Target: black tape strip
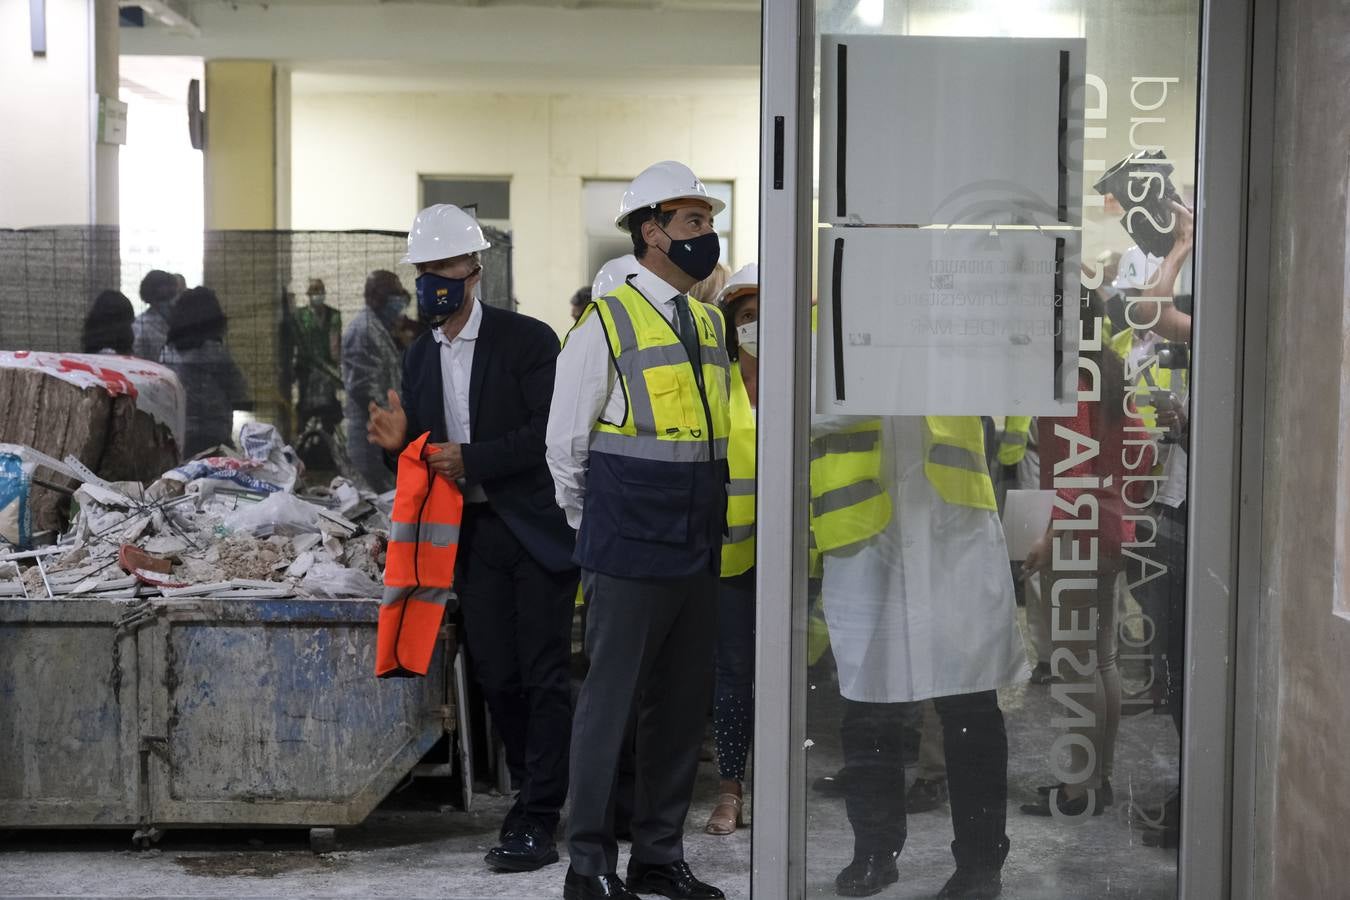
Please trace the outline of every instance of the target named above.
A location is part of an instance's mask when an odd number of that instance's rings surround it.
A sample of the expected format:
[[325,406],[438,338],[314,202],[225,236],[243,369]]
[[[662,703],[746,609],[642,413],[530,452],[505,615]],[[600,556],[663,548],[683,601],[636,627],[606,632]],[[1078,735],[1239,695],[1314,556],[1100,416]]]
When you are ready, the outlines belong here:
[[832,279],[832,296],[831,300],[833,328],[832,328],[835,395],[837,401],[842,402],[845,398],[845,379],[842,311],[842,274],[844,255],[844,238],[836,238],[834,248]]
[[1068,179],[1069,175],[1068,156],[1070,149],[1068,145],[1068,138],[1070,51],[1061,49],[1059,56],[1059,83],[1058,150],[1058,222],[1068,223]]
[[1064,307],[1067,300],[1064,294],[1065,286],[1065,274],[1064,270],[1066,247],[1066,239],[1058,236],[1055,240],[1055,246],[1053,323],[1054,346],[1052,375],[1053,383],[1053,396],[1056,401],[1063,400],[1063,380],[1060,373],[1064,362],[1064,343],[1066,339],[1064,332]]

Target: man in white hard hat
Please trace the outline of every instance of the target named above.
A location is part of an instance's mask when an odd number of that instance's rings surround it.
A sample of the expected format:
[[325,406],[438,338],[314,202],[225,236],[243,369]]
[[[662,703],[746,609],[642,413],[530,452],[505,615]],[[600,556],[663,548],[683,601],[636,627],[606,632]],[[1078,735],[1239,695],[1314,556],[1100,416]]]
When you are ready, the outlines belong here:
[[[723,898],[721,891],[698,880],[684,860],[683,825],[690,805],[712,685],[718,579],[726,502],[729,370],[722,314],[685,293],[714,269],[721,251],[712,218],[724,208],[685,165],[662,161],[639,174],[625,193],[615,225],[632,237],[637,268],[609,291],[595,295],[560,353],[546,447],[560,505],[579,532],[576,556],[589,609],[585,643],[591,666],[580,693],[574,722],[568,843],[571,863],[563,889],[566,900],[635,897],[633,891],[700,900]],[[630,721],[634,724],[637,795],[631,823],[632,849],[626,881],[619,878],[613,819],[615,776]]]
[[544,438],[559,346],[554,330],[533,318],[484,304],[477,295],[482,272],[478,254],[490,246],[474,218],[453,205],[439,204],[419,213],[409,234],[406,262],[416,265],[418,309],[431,329],[410,346],[403,366],[402,395],[390,390],[387,410],[371,405],[370,440],[393,456],[426,431],[431,433],[429,465],[461,486],[465,502],[454,585],[462,610],[467,647],[520,793],[501,826],[499,844],[486,855],[487,864],[501,871],[531,871],[559,860],[554,837],[567,790],[571,714],[569,676],[571,623],[578,576],[572,557],[576,536],[553,501],[552,479],[544,459]]

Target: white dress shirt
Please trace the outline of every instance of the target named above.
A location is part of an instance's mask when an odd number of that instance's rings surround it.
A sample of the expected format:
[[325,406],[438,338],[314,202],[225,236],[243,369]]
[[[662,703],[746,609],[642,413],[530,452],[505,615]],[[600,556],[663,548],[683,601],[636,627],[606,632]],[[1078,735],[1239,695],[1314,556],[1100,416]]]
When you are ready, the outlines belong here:
[[[604,329],[596,315],[590,315],[569,334],[557,360],[554,390],[546,435],[546,459],[555,484],[555,496],[571,527],[577,529],[581,524],[591,432],[598,419],[621,424],[627,412],[623,388],[617,377]],[[673,323],[676,315],[674,299],[682,293],[639,263],[639,270],[630,281],[667,320]]]
[[[464,327],[453,339],[447,338],[441,328],[433,329],[433,337],[439,346],[443,395],[443,409],[448,439],[450,443],[467,444],[471,439],[471,429],[469,395],[474,352],[482,320],[482,306],[476,299],[470,299],[474,306]],[[476,484],[466,486],[464,479],[458,479],[466,503],[487,502],[487,497],[481,486]]]

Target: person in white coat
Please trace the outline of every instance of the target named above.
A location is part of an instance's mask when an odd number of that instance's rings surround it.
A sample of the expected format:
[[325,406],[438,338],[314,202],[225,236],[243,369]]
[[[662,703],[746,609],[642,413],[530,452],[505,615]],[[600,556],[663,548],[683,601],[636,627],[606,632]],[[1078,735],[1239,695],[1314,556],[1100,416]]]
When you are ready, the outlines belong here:
[[[838,875],[836,889],[843,896],[867,896],[898,880],[896,859],[906,839],[903,747],[906,733],[918,719],[915,704],[932,698],[943,725],[957,869],[938,896],[945,898],[991,898],[1001,892],[1001,867],[1006,857],[1007,737],[995,690],[1026,678],[1025,655],[1019,634],[1005,542],[985,465],[978,417],[889,417],[872,421],[869,434],[879,432],[879,481],[890,501],[888,517],[876,519],[879,532],[856,544],[824,551],[822,595],[845,708],[841,732],[845,760],[843,793],[855,838],[855,860]],[[813,423],[813,444],[824,453],[829,434],[859,435],[858,417],[818,417]],[[817,470],[813,467],[813,504],[820,504],[815,483]]]

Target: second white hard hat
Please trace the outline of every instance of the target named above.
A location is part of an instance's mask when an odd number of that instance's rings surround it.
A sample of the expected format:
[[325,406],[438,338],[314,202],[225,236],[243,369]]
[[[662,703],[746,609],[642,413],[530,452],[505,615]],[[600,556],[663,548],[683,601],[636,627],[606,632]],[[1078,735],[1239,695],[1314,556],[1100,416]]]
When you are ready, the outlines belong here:
[[459,256],[488,249],[491,245],[485,238],[481,227],[473,216],[453,204],[435,204],[419,212],[415,218],[408,235],[407,252],[401,262],[405,264],[427,263]]
[[654,208],[665,202],[681,199],[691,199],[702,200],[710,205],[714,216],[720,214],[725,208],[725,202],[709,195],[704,185],[685,164],[673,161],[662,161],[648,167],[631,182],[623,196],[615,223],[619,230],[627,233],[627,219],[633,211],[643,208]]
[[731,302],[742,296],[753,293],[758,293],[758,266],[754,262],[737,270],[729,279],[719,294],[717,300],[718,305],[724,308]]
[[607,295],[615,288],[626,281],[629,276],[638,272],[639,264],[633,254],[628,254],[608,261],[600,268],[595,277],[592,287],[592,298],[599,298]]

